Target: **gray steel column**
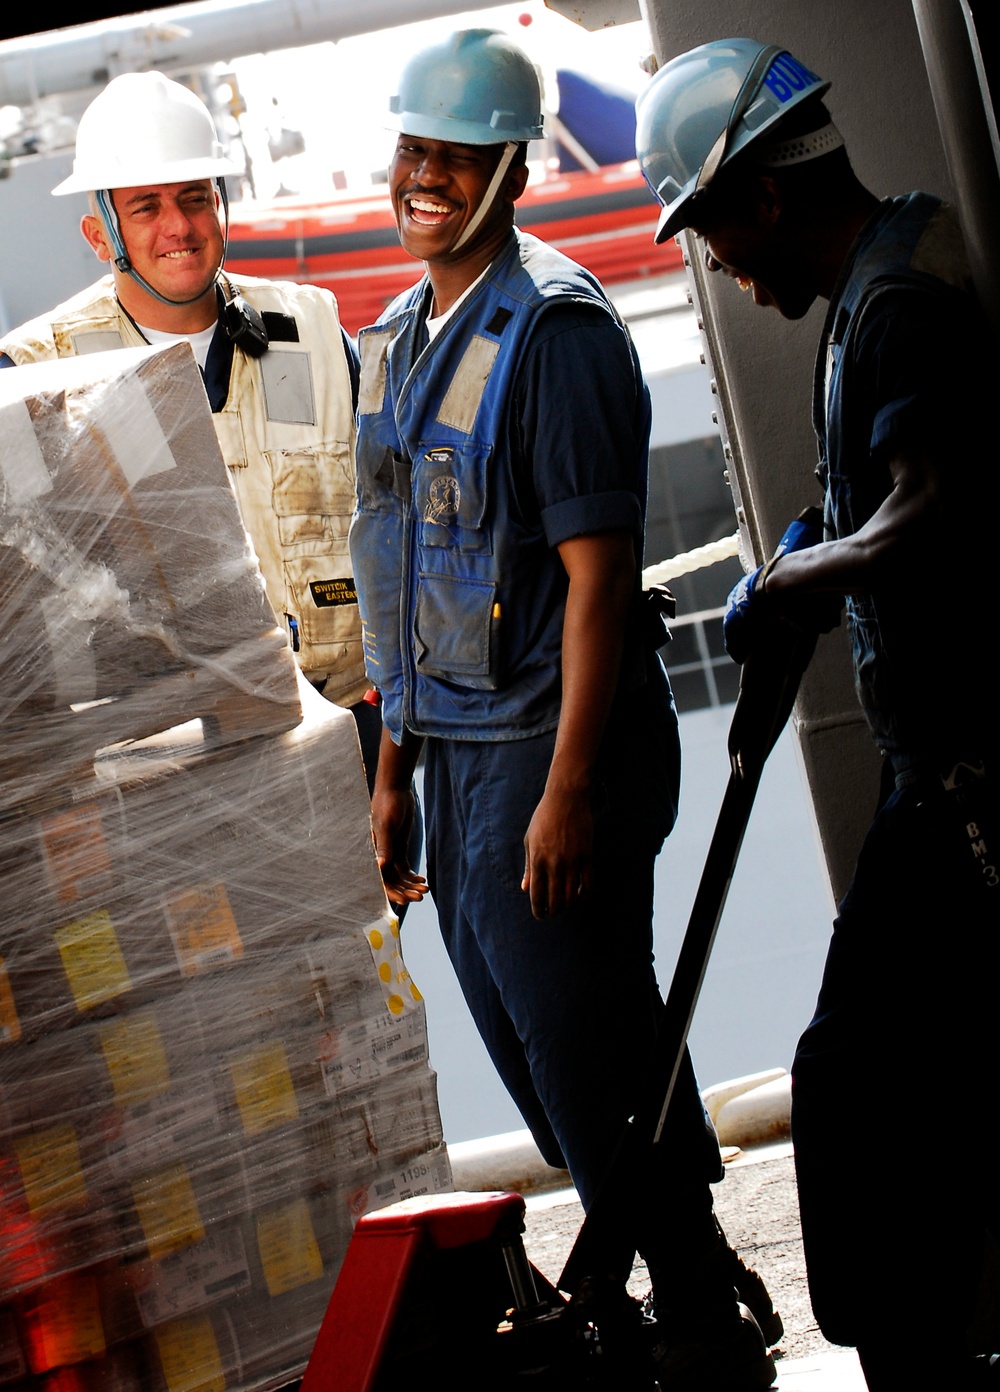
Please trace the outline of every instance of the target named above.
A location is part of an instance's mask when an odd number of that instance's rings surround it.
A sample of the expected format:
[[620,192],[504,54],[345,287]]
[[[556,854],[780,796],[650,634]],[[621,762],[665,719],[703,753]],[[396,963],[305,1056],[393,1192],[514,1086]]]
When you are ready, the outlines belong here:
[[912,0],[941,136],[958,203],[977,292],[995,327],[1000,328],[1000,277],[997,266],[996,244],[1000,223],[1000,174],[998,170],[997,125],[984,72],[975,21],[968,0]]

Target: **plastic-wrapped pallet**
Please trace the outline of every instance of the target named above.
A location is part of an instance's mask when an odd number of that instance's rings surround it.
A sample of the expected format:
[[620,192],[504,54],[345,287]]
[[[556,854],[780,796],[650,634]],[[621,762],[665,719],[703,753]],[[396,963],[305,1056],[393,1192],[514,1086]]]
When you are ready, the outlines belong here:
[[0,1392],[170,1392],[277,1387],[304,1367],[357,1216],[398,1198],[451,1187],[420,999],[406,972],[372,852],[367,796],[354,722],[301,679],[271,611],[229,487],[194,359],[185,347],[100,354],[0,373],[0,714],[5,730],[0,789]]

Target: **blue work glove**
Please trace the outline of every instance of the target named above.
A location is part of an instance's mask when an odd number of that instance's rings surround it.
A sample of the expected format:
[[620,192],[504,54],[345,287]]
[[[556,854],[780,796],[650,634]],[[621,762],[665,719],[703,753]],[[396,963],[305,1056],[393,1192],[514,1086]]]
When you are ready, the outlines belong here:
[[773,624],[774,614],[768,609],[765,588],[767,574],[777,560],[786,554],[813,546],[823,540],[823,532],[816,509],[807,509],[804,515],[796,519],[788,526],[771,558],[751,573],[743,577],[730,593],[723,621],[724,644],[729,655],[738,663],[743,663],[754,644],[760,627]]

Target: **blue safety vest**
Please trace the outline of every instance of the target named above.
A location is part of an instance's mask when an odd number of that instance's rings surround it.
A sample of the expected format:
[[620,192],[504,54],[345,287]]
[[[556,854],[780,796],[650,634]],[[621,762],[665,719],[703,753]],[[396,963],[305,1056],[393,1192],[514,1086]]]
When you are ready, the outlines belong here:
[[556,727],[560,702],[559,664],[565,591],[561,564],[540,529],[519,522],[507,444],[508,410],[523,353],[540,310],[557,301],[571,300],[599,307],[620,323],[598,282],[588,272],[531,236],[515,232],[485,276],[431,342],[421,348],[430,290],[426,279],[392,303],[375,326],[359,335],[362,364],[357,455],[358,503],[350,534],[369,678],[382,694],[384,722],[398,742],[404,727],[416,734],[477,740],[523,739]]
[[[841,538],[857,532],[886,499],[893,485],[888,463],[871,459],[873,421],[857,410],[854,383],[858,334],[867,314],[883,295],[911,286],[926,294],[953,296],[969,292],[970,282],[964,247],[954,210],[933,196],[918,192],[886,201],[861,239],[831,299],[816,367],[813,412],[820,448],[818,475],[825,488],[826,534]],[[917,776],[931,740],[947,740],[948,715],[941,707],[941,689],[928,682],[926,667],[927,608],[912,591],[910,576],[897,576],[882,588],[846,597],[857,689],[867,719],[879,748],[890,758],[901,786]]]

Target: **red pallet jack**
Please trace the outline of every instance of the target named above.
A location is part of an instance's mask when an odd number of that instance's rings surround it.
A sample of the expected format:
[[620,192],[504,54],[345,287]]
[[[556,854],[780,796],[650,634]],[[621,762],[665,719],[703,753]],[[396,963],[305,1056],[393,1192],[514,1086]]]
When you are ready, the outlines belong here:
[[[605,1179],[588,1211],[556,1288],[528,1260],[522,1244],[524,1199],[515,1193],[454,1194],[409,1200],[360,1219],[301,1385],[301,1392],[383,1392],[422,1377],[438,1389],[510,1392],[525,1385],[546,1392],[596,1387],[607,1392],[654,1392],[656,1382],[650,1355],[655,1325],[625,1290],[636,1250],[623,1203],[663,1134],[692,1019],[764,765],[788,717],[817,636],[777,624],[745,661],[728,741],[731,773],[668,994],[650,1069],[646,1101],[625,1127]],[[815,525],[818,516],[811,508],[801,519]]]

